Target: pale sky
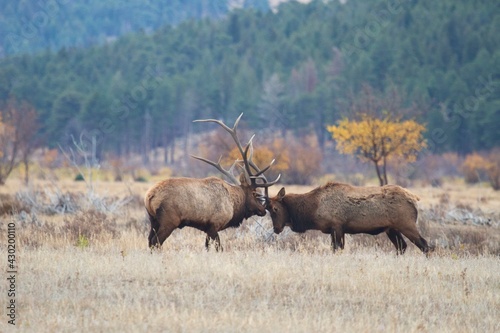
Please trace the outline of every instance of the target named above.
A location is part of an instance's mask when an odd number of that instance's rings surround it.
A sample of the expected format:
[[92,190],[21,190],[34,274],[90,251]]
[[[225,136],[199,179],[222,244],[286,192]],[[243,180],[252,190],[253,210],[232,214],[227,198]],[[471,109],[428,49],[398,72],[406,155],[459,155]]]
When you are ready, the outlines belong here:
[[[280,4],[278,3],[289,1],[287,0],[269,0],[270,5],[273,9],[274,8],[278,5]],[[307,3],[311,1],[312,0],[297,0],[298,2]]]

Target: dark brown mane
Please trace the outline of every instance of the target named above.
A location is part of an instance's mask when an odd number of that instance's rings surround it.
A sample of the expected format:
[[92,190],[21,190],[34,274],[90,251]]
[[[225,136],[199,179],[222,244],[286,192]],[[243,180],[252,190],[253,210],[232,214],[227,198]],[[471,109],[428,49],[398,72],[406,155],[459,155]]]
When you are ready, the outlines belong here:
[[313,222],[311,218],[315,213],[318,207],[317,200],[311,200],[312,197],[316,196],[316,192],[309,192],[307,196],[305,195],[289,195],[284,198],[283,203],[288,210],[291,221],[291,228],[293,231],[302,233],[312,228]]

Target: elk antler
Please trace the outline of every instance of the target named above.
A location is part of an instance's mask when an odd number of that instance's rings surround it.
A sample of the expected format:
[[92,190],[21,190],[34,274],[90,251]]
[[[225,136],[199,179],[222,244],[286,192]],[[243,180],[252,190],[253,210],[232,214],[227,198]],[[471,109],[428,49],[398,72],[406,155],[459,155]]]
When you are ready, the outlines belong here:
[[[268,195],[268,187],[273,186],[280,178],[280,174],[274,182],[268,182],[266,177],[264,176],[264,172],[268,170],[273,164],[274,160],[262,170],[252,161],[253,153],[253,145],[252,141],[255,135],[252,136],[244,149],[237,135],[237,127],[243,115],[243,112],[236,120],[232,128],[231,128],[219,120],[213,119],[194,120],[193,122],[212,122],[219,125],[231,135],[243,159],[242,161],[244,165],[244,172],[247,178],[249,178],[253,187],[261,187],[265,188],[266,196]],[[210,164],[215,167],[225,175],[233,180],[235,177],[220,166],[220,158],[218,164],[200,157],[192,156],[195,158]],[[257,183],[258,178],[264,182],[262,183]],[[234,163],[230,170],[234,167]],[[235,163],[239,162],[238,159]],[[255,173],[251,170],[255,170]]]
[[[244,149],[237,135],[237,127],[243,115],[243,112],[236,120],[232,128],[229,127],[221,121],[214,119],[209,119],[195,120],[192,122],[211,122],[215,123],[219,125],[231,135],[233,139],[236,144],[241,156],[242,156],[245,167],[246,174],[250,177],[251,173],[250,166],[247,160],[247,153],[249,146],[247,143],[247,147]],[[253,138],[253,136],[249,142],[250,143]]]
[[194,158],[207,163],[215,167],[216,168],[223,174],[231,180],[233,184],[239,184],[239,180],[231,173],[231,171],[234,167],[236,165],[237,161],[235,161],[231,167],[227,170],[223,168],[220,164],[220,162],[222,158],[222,155],[219,159],[217,163],[214,162],[204,158],[193,155],[190,156]]
[[[278,182],[282,174],[279,174],[275,180],[271,182],[268,181],[264,174],[268,170],[270,169],[275,162],[274,158],[265,168],[261,170],[252,160],[253,154],[253,144],[252,140],[254,136],[252,136],[246,149],[249,150],[250,154],[248,158],[248,163],[256,172],[255,174],[251,174],[250,178],[252,179],[252,183],[254,187],[260,187],[265,188],[265,197],[268,198],[268,188]],[[258,178],[264,182],[262,183],[257,183]]]

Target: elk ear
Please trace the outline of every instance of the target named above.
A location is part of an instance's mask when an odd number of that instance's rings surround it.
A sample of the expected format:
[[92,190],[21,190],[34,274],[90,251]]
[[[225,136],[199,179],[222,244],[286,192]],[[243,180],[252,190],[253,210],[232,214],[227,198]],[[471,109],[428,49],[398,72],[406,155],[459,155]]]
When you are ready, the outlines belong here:
[[247,186],[249,185],[248,181],[244,172],[240,174],[240,178],[239,179],[241,186]]
[[281,201],[285,195],[285,189],[283,186],[279,192],[278,191],[277,200],[280,201]]

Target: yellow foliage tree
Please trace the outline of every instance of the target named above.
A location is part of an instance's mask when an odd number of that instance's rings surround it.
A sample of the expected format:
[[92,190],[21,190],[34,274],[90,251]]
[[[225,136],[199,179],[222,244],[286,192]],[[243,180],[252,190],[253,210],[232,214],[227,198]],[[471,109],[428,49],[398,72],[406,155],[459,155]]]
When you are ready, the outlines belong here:
[[422,135],[425,130],[425,127],[413,120],[401,121],[390,116],[380,119],[370,115],[362,114],[359,121],[352,121],[348,119],[344,119],[339,122],[337,126],[328,126],[327,129],[331,134],[337,145],[337,148],[341,153],[357,155],[361,160],[373,162],[381,186],[388,183],[386,170],[389,158],[398,158],[408,162],[412,162],[416,160],[417,155],[420,150],[426,147],[426,143]]

